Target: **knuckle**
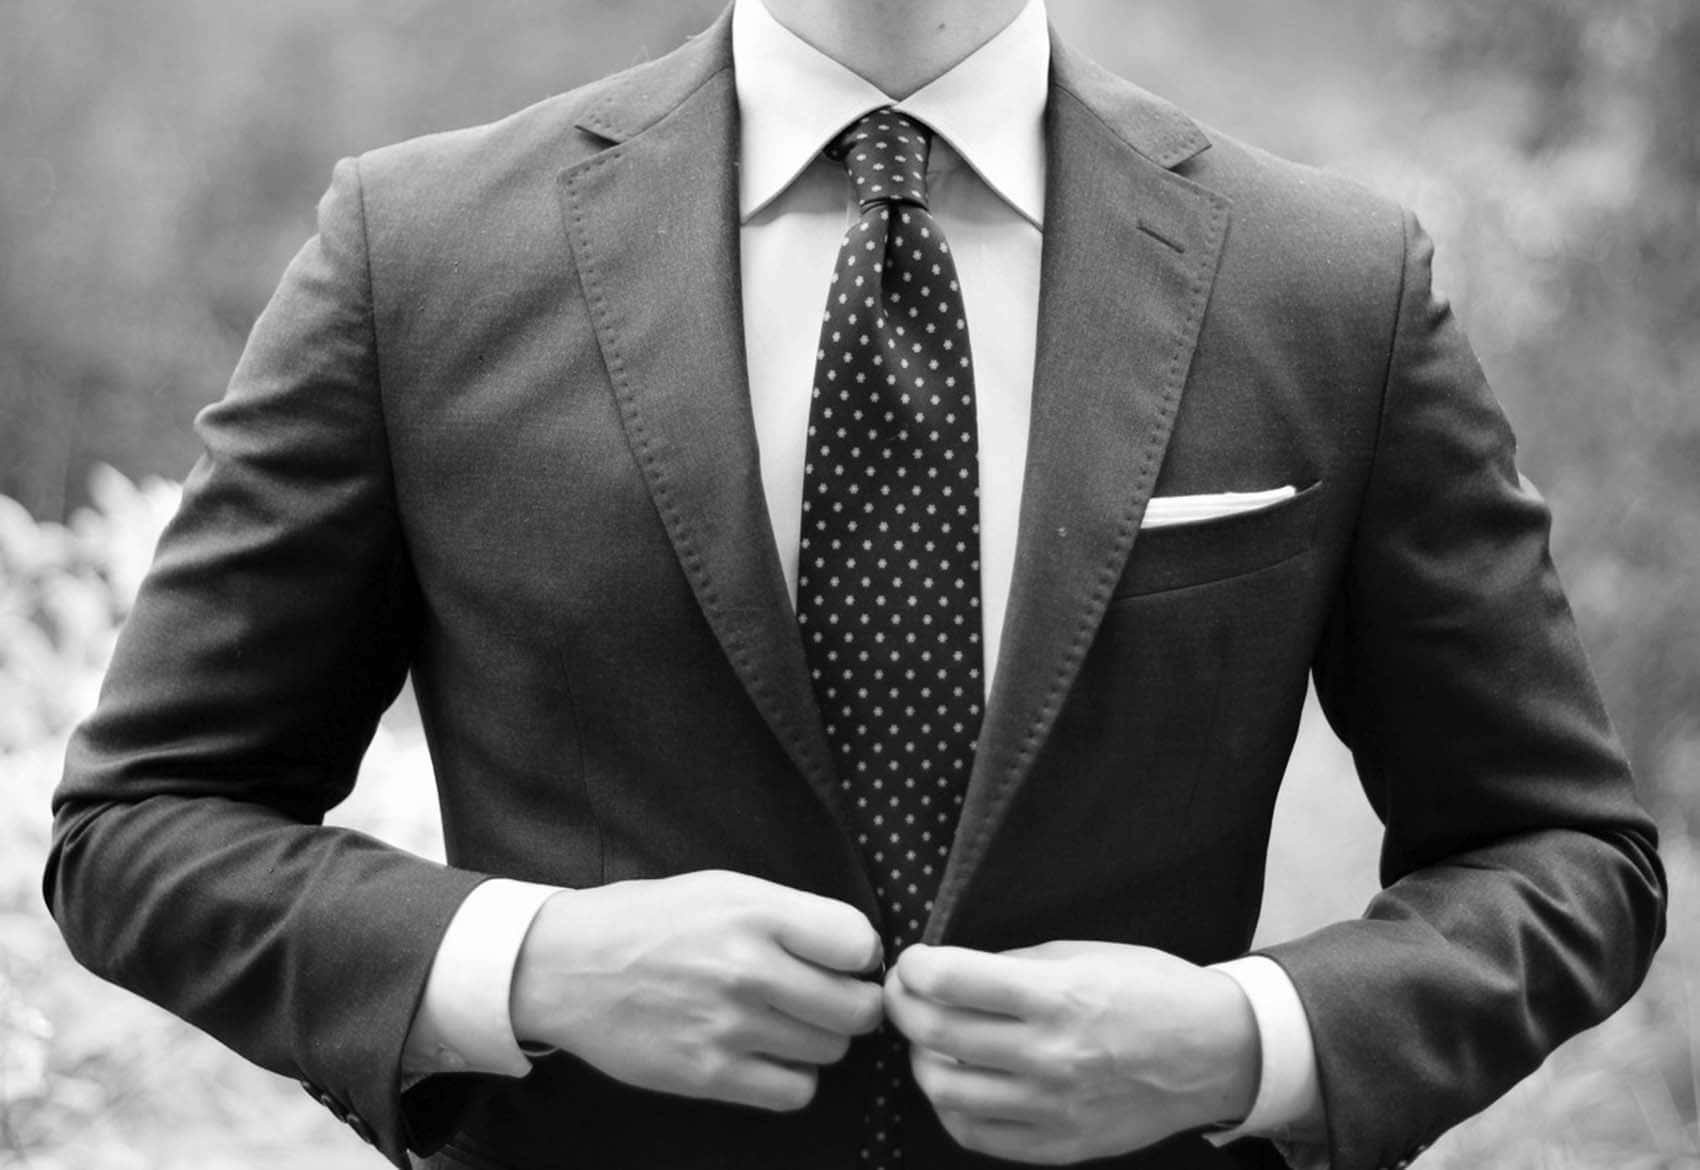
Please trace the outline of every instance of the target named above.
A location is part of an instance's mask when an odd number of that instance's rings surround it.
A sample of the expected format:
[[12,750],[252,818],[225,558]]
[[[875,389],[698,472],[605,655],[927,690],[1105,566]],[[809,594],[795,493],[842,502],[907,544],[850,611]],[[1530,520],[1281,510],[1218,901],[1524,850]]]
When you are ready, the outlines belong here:
[[820,906],[822,926],[829,926],[849,943],[865,942],[873,933],[871,925],[863,914],[848,903],[832,899],[822,899]]
[[922,1086],[924,1092],[936,1108],[964,1114],[972,1105],[962,1086],[944,1078],[936,1078],[930,1086]]
[[892,1024],[900,1034],[910,1042],[913,1047],[922,1048],[930,1047],[924,1032],[924,1026],[919,1014],[908,1007],[899,1007],[889,1013]]
[[1067,1051],[1067,1061],[1065,1071],[1072,1085],[1097,1084],[1113,1071],[1115,1062],[1111,1054],[1101,1043],[1088,1039],[1082,1039],[1070,1044]]
[[943,1100],[944,1083],[939,1068],[931,1061],[914,1055],[910,1061],[913,1076],[917,1085],[932,1103],[939,1109],[948,1109],[952,1107]]
[[813,1069],[798,1069],[776,1087],[773,1094],[771,1108],[777,1112],[793,1112],[806,1108],[812,1101],[818,1088],[818,1075]]
[[849,908],[855,924],[849,934],[861,947],[865,955],[865,963],[870,966],[875,965],[882,958],[884,949],[880,933],[860,911]]
[[725,1080],[730,1061],[726,1054],[714,1045],[702,1045],[693,1049],[682,1063],[680,1073],[687,1087],[697,1095],[708,1095]]
[[941,1048],[949,1041],[949,1030],[941,1018],[932,1012],[923,1010],[913,1013],[911,1019],[911,1028],[908,1033],[911,1040],[922,1047],[936,1050]]
[[1053,1036],[1034,1048],[1033,1057],[1036,1065],[1046,1080],[1061,1084],[1076,1084],[1086,1063],[1086,1055],[1070,1036]]
[[1066,1124],[1065,1114],[1068,1107],[1049,1086],[1041,1084],[1028,1084],[1020,1108],[1022,1120],[1034,1125],[1049,1128]]
[[835,1064],[842,1060],[848,1053],[850,1046],[850,1038],[846,1036],[834,1035],[823,1043],[823,1058],[820,1063],[827,1064]]
[[711,903],[734,899],[744,892],[742,888],[742,876],[727,870],[711,869],[680,875],[680,881],[689,883],[692,893]]
[[1055,1165],[1070,1165],[1086,1160],[1090,1156],[1079,1138],[1069,1137],[1055,1142],[1038,1152],[1044,1164]]
[[1072,1132],[1077,1118],[1077,1113],[1072,1101],[1066,1097],[1043,1087],[1035,1088],[1030,1104],[1030,1120],[1041,1127],[1065,1133]]
[[884,1016],[884,990],[877,984],[862,983],[858,985],[847,1022],[850,1033],[856,1035],[867,1033],[877,1028]]
[[734,934],[722,941],[714,968],[716,982],[723,991],[740,997],[759,990],[763,984],[766,960],[761,948],[746,937]]
[[1063,970],[1051,969],[1043,973],[1043,977],[1034,980],[1027,990],[1033,1013],[1052,1022],[1059,1022],[1080,1009],[1079,989]]
[[954,1114],[960,1119],[955,1130],[947,1127],[947,1131],[964,1149],[974,1153],[996,1156],[1003,1152],[988,1130],[975,1124],[962,1114]]
[[893,968],[904,986],[915,993],[931,996],[939,991],[935,964],[924,961],[922,957],[923,953],[911,947],[900,954]]
[[888,1016],[900,1011],[907,997],[904,987],[895,972],[888,972],[878,985],[883,1008]]
[[918,1086],[937,1111],[948,1112],[964,1119],[973,1112],[974,1103],[965,1085],[937,1061],[918,1059],[912,1062],[915,1079]]
[[897,1030],[914,1043],[922,1044],[926,1030],[933,1027],[929,1012],[924,1004],[914,999],[899,995],[889,997],[886,1007],[887,1015]]
[[1064,1094],[1056,1096],[1051,1103],[1051,1114],[1053,1122],[1066,1133],[1075,1134],[1082,1132],[1090,1120],[1088,1107],[1078,1098],[1072,1095]]
[[937,1107],[938,1118],[942,1126],[954,1141],[965,1149],[974,1149],[972,1143],[975,1137],[975,1128],[966,1115],[959,1111],[942,1107]]

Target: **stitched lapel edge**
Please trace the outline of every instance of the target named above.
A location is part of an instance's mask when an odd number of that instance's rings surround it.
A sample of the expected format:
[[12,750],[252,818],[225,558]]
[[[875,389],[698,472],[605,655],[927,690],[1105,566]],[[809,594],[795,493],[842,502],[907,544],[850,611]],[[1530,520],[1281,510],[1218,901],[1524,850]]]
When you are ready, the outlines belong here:
[[[836,775],[768,518],[749,398],[742,320],[737,201],[737,111],[726,16],[713,29],[678,53],[681,63],[658,88],[646,79],[668,59],[624,75],[579,124],[613,145],[561,173],[560,190],[566,230],[630,447],[705,619],[759,712],[836,823],[857,874],[864,874],[840,800]],[[877,905],[870,884],[859,892],[869,910]]]
[[998,668],[961,821],[926,933],[927,942],[941,942],[1023,783],[1028,779],[1083,664],[1135,539],[1164,457],[1211,294],[1229,224],[1228,200],[1169,170],[1209,147],[1203,133],[1175,110],[1057,45],[1048,118],[1050,172],[1033,414],[1014,575]]

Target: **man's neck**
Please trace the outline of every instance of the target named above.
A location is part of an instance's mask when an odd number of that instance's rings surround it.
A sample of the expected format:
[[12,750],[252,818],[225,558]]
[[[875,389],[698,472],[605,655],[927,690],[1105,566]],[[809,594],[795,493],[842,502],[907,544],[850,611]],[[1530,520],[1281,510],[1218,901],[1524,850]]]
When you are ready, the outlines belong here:
[[763,3],[778,22],[807,43],[864,78],[895,99],[905,98],[945,73],[1003,30],[1023,8],[1027,0],[744,0]]

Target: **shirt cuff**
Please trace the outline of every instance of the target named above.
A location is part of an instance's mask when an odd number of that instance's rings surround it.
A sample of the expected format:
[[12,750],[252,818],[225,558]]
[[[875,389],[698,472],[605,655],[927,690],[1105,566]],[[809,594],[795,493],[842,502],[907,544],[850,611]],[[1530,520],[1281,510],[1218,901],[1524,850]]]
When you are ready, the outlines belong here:
[[1261,956],[1248,956],[1211,967],[1235,980],[1250,1003],[1259,1033],[1261,1056],[1259,1083],[1251,1112],[1236,1128],[1208,1136],[1218,1146],[1245,1136],[1288,1138],[1296,1128],[1310,1133],[1321,1130],[1322,1106],[1313,1038],[1305,1011],[1289,976],[1275,961]]
[[523,940],[542,905],[559,888],[505,879],[491,879],[475,887],[456,911],[441,940],[402,1055],[403,1084],[408,1086],[433,1074],[473,1072],[522,1077],[532,1065],[514,1037],[509,1006],[511,984]]

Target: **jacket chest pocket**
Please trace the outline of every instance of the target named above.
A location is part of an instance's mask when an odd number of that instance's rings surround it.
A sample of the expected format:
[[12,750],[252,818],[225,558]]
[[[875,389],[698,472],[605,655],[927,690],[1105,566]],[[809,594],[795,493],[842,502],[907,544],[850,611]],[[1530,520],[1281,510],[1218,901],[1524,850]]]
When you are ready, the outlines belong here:
[[1137,537],[1122,576],[1112,596],[1112,604],[1125,599],[1195,587],[1252,574],[1297,556],[1309,548],[1322,499],[1322,485],[1319,481],[1284,500],[1265,507],[1206,520],[1143,528]]

